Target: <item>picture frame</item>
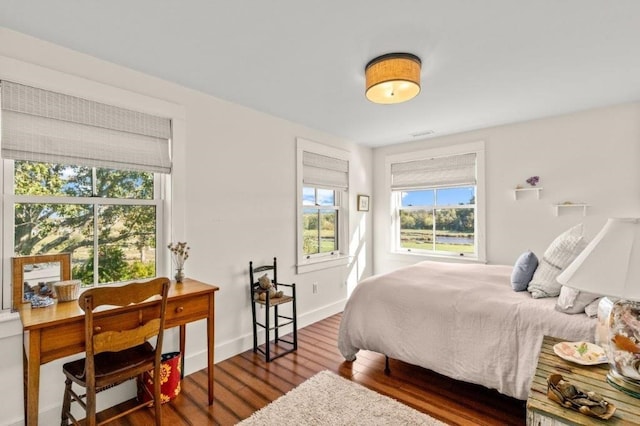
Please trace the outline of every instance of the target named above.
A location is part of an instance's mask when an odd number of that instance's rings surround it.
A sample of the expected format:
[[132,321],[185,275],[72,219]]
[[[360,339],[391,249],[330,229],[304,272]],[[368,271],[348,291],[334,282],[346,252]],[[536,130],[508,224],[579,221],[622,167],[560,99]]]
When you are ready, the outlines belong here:
[[29,302],[26,296],[25,290],[40,281],[50,285],[55,282],[71,280],[71,253],[60,253],[58,254],[52,254],[12,257],[12,285],[13,299],[12,310],[17,310],[20,305]]
[[358,195],[357,200],[357,210],[360,211],[369,211],[369,203],[370,197],[367,195]]

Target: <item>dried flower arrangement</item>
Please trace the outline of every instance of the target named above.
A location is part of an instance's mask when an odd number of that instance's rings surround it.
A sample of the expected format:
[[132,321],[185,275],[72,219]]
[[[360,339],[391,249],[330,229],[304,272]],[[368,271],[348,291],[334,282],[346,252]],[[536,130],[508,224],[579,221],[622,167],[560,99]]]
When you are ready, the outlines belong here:
[[532,176],[526,180],[527,183],[532,186],[536,186],[538,184],[539,180],[539,176]]
[[167,248],[171,251],[173,260],[175,264],[177,269],[180,270],[184,268],[184,262],[188,259],[190,247],[187,246],[187,242],[177,242],[176,244],[170,243]]

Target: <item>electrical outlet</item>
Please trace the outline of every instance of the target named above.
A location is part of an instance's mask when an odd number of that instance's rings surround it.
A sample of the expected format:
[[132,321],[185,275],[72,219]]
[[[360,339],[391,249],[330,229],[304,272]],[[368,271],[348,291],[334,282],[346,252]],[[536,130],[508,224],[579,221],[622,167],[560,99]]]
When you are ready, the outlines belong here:
[[313,289],[313,294],[317,294],[318,292],[318,282],[314,282],[313,284],[312,291]]

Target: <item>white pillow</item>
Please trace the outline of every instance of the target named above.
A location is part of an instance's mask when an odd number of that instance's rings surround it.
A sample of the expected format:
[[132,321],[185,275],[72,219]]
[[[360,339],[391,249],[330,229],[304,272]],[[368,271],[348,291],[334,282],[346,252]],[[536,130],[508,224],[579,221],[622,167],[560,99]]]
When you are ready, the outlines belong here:
[[589,317],[593,318],[597,316],[600,302],[603,298],[604,296],[596,299],[590,303],[585,307],[585,314]]
[[601,295],[577,290],[566,286],[562,286],[556,305],[556,310],[569,314],[576,314],[584,312],[587,305],[591,304],[594,300],[598,299]]
[[587,244],[582,235],[582,223],[571,228],[558,236],[549,246],[544,253],[543,257],[539,260],[539,264],[527,289],[531,294],[533,298],[555,297],[559,295],[561,290],[562,285],[557,282],[556,278],[577,256],[586,246]]

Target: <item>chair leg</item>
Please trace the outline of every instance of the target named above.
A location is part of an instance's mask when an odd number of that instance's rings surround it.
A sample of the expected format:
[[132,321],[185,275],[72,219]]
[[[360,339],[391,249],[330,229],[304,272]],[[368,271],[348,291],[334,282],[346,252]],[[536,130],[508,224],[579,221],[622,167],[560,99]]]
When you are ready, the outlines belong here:
[[267,303],[265,306],[265,354],[266,362],[270,362],[270,337],[269,339],[270,319],[269,304],[270,302],[268,296],[267,298]]
[[252,315],[253,323],[252,321],[253,331],[253,352],[256,353],[257,351],[258,346],[257,337],[257,326],[256,322],[257,318],[256,309],[256,303],[253,299],[254,295],[252,290],[251,296],[252,300],[251,301]]
[[162,409],[161,388],[161,373],[160,375],[161,366],[159,365],[154,368],[154,398],[155,418],[155,422],[156,426],[162,426],[162,414],[161,407]]
[[65,381],[65,388],[64,392],[62,409],[61,416],[61,426],[67,426],[69,423],[69,418],[68,414],[70,410],[71,400],[71,396],[70,392],[72,384],[71,380],[67,378]]
[[279,323],[278,317],[279,313],[278,312],[278,305],[274,305],[274,330],[275,338],[274,342],[276,343],[276,346],[279,339],[279,326],[278,321]]
[[85,399],[86,407],[86,426],[96,426],[96,393],[95,386],[88,386],[86,389],[86,401]]
[[293,346],[294,350],[297,350],[298,345],[297,334],[297,321],[296,304],[294,300],[293,307]]

